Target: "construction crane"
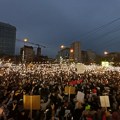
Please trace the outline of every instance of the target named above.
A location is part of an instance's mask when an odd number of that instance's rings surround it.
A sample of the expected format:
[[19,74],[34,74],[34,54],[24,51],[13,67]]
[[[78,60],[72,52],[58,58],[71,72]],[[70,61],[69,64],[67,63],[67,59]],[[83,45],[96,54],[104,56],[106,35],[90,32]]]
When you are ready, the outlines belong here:
[[45,48],[47,47],[36,43],[31,42],[26,38],[22,40],[20,39],[16,39],[16,40],[24,43],[25,46],[25,43],[31,44],[37,46],[37,56],[40,56],[41,52],[41,47],[44,48]]
[[16,40],[21,42],[30,44],[40,47],[46,48],[46,46],[45,46],[31,42],[29,42],[27,38],[26,38],[22,40],[20,39],[16,39]]
[[[37,52],[36,56],[38,57],[41,56],[41,47],[44,48],[45,48],[47,47],[36,43],[31,42],[26,38],[22,40],[20,39],[16,39],[16,40],[24,43],[24,47],[25,47],[25,43],[30,44],[36,46],[37,46]],[[22,58],[24,62],[25,56],[24,54],[25,54],[23,50],[23,58]],[[33,48],[35,48],[34,46]]]

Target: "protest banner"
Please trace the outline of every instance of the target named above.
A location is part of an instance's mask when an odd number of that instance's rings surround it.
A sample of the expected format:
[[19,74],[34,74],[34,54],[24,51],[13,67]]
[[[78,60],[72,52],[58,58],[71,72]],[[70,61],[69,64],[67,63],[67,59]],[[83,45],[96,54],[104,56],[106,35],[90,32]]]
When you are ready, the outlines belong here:
[[71,94],[75,94],[75,87],[70,86],[66,86],[65,89],[65,93],[67,93],[69,97],[68,98],[68,102],[70,102],[70,96]]
[[80,101],[78,102],[84,103],[84,98],[85,94],[79,91],[77,93],[77,101]]
[[100,96],[100,99],[101,107],[110,107],[109,96]]
[[70,94],[75,94],[75,87],[69,86],[65,86],[65,93]]
[[31,95],[33,96],[28,95],[24,95],[23,98],[24,109],[31,110],[29,109],[35,110],[39,110],[40,108],[40,96],[38,95]]

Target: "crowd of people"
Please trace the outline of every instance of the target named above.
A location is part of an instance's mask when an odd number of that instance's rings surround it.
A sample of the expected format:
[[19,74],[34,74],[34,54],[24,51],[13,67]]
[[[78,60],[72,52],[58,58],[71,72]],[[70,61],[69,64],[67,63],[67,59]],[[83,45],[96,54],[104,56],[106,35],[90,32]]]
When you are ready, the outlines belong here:
[[[51,63],[44,64],[40,64],[30,64],[26,65],[24,64],[5,66],[0,68],[0,120],[120,120],[120,71],[116,69],[113,70],[109,69],[105,69],[101,67],[98,69],[88,69],[83,73],[79,73],[75,65],[65,64],[49,64]],[[40,110],[32,110],[32,119],[31,116],[31,111],[24,108],[24,103],[23,96],[26,95],[40,95]],[[109,107],[101,107],[100,96],[108,96],[110,105]],[[75,88],[75,93],[71,94],[65,93],[65,86],[71,86]],[[84,93],[84,102],[77,100],[77,94],[78,90]]]

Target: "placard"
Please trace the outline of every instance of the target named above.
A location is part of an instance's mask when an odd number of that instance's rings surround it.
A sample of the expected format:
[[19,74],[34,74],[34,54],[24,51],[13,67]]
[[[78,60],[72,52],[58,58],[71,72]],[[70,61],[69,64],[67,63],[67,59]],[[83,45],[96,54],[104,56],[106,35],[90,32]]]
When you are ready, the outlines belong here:
[[29,109],[35,110],[39,110],[40,108],[40,95],[31,95],[33,96],[28,95],[24,95],[23,98],[24,109],[28,109],[31,110]]
[[78,102],[84,103],[84,98],[85,94],[79,91],[77,93],[77,101],[80,101]]
[[75,94],[75,87],[69,86],[65,86],[65,93],[70,94]]
[[110,107],[109,96],[100,96],[100,99],[101,107]]

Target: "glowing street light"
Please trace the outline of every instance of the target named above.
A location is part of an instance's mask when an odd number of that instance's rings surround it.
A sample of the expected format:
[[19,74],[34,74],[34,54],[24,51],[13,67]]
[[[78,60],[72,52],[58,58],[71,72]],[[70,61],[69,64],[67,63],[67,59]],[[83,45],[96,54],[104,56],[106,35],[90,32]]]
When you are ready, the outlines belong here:
[[104,55],[107,55],[109,53],[106,51],[104,51]]
[[66,47],[63,45],[60,46],[61,50],[62,49]]
[[25,61],[25,43],[28,42],[28,39],[26,38],[23,39],[24,43],[23,54],[22,56],[24,57],[22,59],[24,63]]
[[25,37],[23,41],[25,42],[28,42],[28,39],[26,38]]
[[70,49],[70,53],[73,53],[75,51],[72,49]]
[[104,52],[105,61],[107,61],[108,57],[107,59],[108,53],[109,52],[105,51]]

